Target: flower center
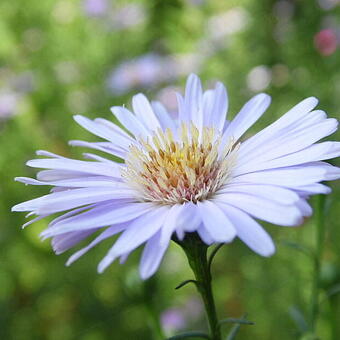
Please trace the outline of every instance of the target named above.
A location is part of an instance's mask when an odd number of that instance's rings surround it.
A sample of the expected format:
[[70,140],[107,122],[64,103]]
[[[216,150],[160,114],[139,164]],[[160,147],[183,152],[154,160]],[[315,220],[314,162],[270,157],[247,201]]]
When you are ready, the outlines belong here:
[[164,131],[158,130],[151,140],[139,140],[139,146],[132,145],[126,160],[126,167],[122,175],[126,182],[140,193],[141,200],[168,204],[182,203],[190,201],[194,203],[211,197],[230,177],[231,171],[236,161],[237,146],[231,141],[221,149],[221,135],[212,128],[204,127],[201,132],[191,123],[189,127],[184,122],[178,131],[178,137],[174,137],[170,128]]

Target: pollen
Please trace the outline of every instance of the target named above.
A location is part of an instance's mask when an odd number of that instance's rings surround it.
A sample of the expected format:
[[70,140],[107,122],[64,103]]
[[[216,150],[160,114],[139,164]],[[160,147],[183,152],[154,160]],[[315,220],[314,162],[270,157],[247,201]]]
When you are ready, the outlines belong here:
[[231,176],[231,172],[236,162],[238,146],[231,140],[225,146],[221,146],[221,135],[213,128],[205,127],[200,131],[192,124],[187,125],[182,123],[175,136],[169,128],[164,131],[159,129],[152,138],[146,140],[140,139],[138,144],[132,146],[125,162],[127,167],[123,170],[122,176],[129,185],[135,189],[140,200],[150,202],[156,202],[162,204],[172,204],[190,202],[196,203],[212,197],[220,187],[227,183]]

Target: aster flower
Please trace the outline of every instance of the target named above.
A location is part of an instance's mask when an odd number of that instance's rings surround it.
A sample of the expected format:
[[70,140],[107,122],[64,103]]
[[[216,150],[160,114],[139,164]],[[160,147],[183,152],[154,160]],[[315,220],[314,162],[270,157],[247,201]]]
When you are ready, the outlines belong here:
[[[340,169],[322,161],[340,156],[340,142],[317,142],[321,139],[335,132],[338,124],[336,119],[328,119],[323,111],[314,109],[319,101],[313,97],[303,100],[279,119],[255,135],[243,141],[242,136],[262,115],[270,104],[270,96],[261,93],[246,103],[233,120],[227,121],[228,98],[225,87],[219,82],[214,89],[203,92],[199,78],[192,74],[188,79],[184,97],[178,94],[178,119],[172,119],[160,102],[150,103],[143,94],[134,95],[132,102],[133,113],[124,107],[112,107],[113,114],[125,129],[107,120],[99,118],[91,120],[82,116],[75,116],[76,123],[106,141],[99,142],[71,141],[70,144],[101,151],[107,154],[107,158],[90,153],[85,154],[89,161],[71,159],[44,151],[36,153],[44,158],[28,161],[27,166],[44,169],[38,173],[37,179],[20,177],[15,179],[26,184],[52,186],[52,191],[47,195],[14,206],[13,211],[25,211],[38,216],[24,225],[57,213],[66,212],[53,220],[42,234],[42,238],[52,238],[52,246],[57,254],[63,253],[95,233],[95,238],[86,246],[71,256],[67,264],[72,263],[100,242],[117,234],[121,235],[98,265],[98,271],[103,272],[117,257],[123,262],[134,249],[145,244],[140,265],[140,276],[145,279],[155,273],[173,236],[182,241],[186,233],[196,232],[205,244],[227,243],[238,237],[255,252],[263,256],[270,256],[276,251],[272,239],[256,220],[261,220],[282,226],[295,226],[301,224],[305,218],[313,213],[307,200],[311,195],[329,193],[330,189],[319,182],[340,178]],[[111,156],[120,157],[124,162],[118,163]]]

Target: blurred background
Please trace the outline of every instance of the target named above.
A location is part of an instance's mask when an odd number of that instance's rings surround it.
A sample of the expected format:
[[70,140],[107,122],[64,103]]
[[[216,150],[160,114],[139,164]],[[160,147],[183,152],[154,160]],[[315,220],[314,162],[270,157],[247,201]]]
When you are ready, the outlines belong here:
[[[100,117],[111,119],[110,106],[125,104],[129,106],[132,94],[142,90],[149,98],[162,100],[171,112],[177,109],[173,90],[182,90],[186,76],[191,72],[199,74],[208,88],[218,79],[227,84],[231,105],[229,115],[235,115],[243,103],[256,93],[264,91],[273,96],[273,104],[249,134],[270,123],[303,98],[313,95],[320,99],[320,108],[339,119],[340,95],[340,8],[338,0],[138,0],[125,1],[119,0],[0,0],[0,212],[1,220],[0,243],[0,338],[19,340],[94,340],[119,339],[158,340],[151,330],[157,323],[159,314],[164,334],[168,337],[184,330],[205,330],[203,309],[194,287],[189,285],[179,290],[173,290],[182,281],[192,277],[182,251],[175,245],[171,246],[160,269],[154,278],[144,283],[138,277],[137,265],[140,253],[135,252],[124,266],[115,263],[102,275],[97,274],[96,266],[113,241],[108,239],[69,268],[63,265],[72,252],[58,256],[54,255],[48,241],[41,242],[38,236],[49,221],[42,220],[22,231],[25,215],[9,213],[12,205],[47,193],[47,188],[25,186],[12,180],[16,176],[35,176],[35,171],[25,166],[26,161],[33,158],[35,150],[44,149],[70,157],[79,157],[83,151],[67,145],[69,139],[97,140],[73,121],[72,115],[81,113],[91,118]],[[295,244],[315,249],[316,219],[311,218],[298,228],[280,228],[270,225],[265,226],[277,243],[277,253],[270,259],[260,258],[238,241],[223,247],[217,256],[213,267],[214,285],[220,317],[241,317],[245,312],[256,325],[242,327],[236,339],[270,340],[310,339],[304,318],[309,319],[313,259],[299,250]],[[326,236],[321,273],[320,315],[316,330],[321,339],[340,339],[340,286],[340,183],[332,183],[333,192],[326,200],[324,209]]]

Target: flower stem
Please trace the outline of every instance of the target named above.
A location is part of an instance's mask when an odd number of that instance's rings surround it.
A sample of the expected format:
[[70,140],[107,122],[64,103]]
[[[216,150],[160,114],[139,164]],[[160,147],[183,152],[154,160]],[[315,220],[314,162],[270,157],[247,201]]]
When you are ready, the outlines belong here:
[[321,265],[323,249],[325,234],[324,213],[325,203],[325,196],[320,195],[316,197],[316,246],[315,253],[314,270],[312,288],[311,301],[310,324],[313,331],[315,331],[318,317],[319,313],[319,301],[320,285]]
[[209,324],[210,332],[210,340],[221,340],[221,333],[216,310],[212,289],[212,278],[209,263],[207,257],[207,252],[208,246],[200,240],[197,234],[192,233],[187,235],[183,241],[175,240],[183,249],[187,256],[189,264],[195,276],[195,283],[204,303],[205,308]]

